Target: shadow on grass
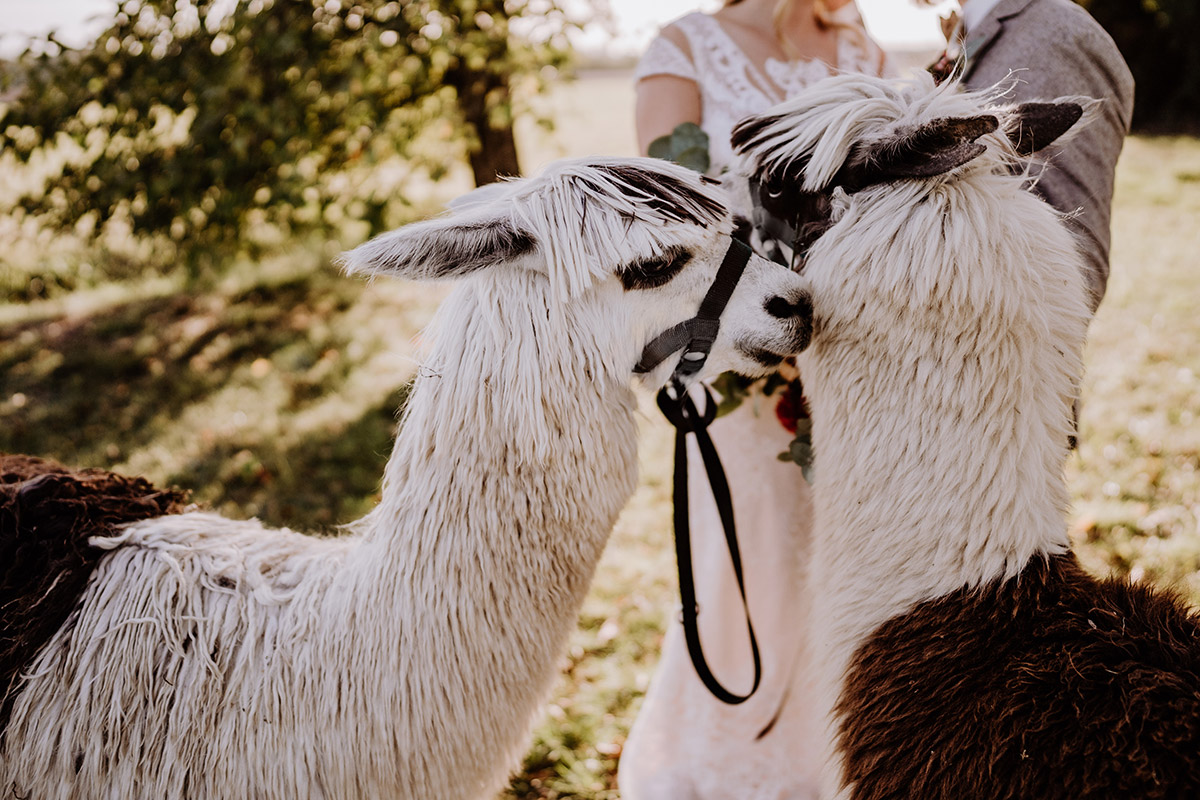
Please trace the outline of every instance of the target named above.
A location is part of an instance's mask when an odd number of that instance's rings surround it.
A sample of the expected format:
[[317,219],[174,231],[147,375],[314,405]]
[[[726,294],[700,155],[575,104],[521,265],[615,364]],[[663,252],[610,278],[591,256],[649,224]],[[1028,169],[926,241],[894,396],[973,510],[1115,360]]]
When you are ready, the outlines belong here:
[[[353,331],[350,310],[362,291],[361,284],[332,276],[300,275],[234,293],[185,294],[121,303],[93,314],[0,327],[0,451],[50,457],[67,464],[112,469],[181,424],[181,415],[227,389],[260,391],[263,375],[271,374],[275,394],[256,400],[279,405],[281,415],[296,412],[338,390],[355,364],[343,355]],[[302,439],[239,439],[239,432],[195,431],[201,454],[169,465],[169,474],[147,477],[192,491],[196,500],[232,516],[258,516],[269,524],[321,529],[350,520],[371,508],[390,448],[397,411],[408,391],[405,386],[367,408],[352,422],[317,425],[316,432]]]
[[197,501],[233,516],[256,516],[270,525],[292,526],[302,531],[324,530],[356,519],[374,506],[395,430],[398,411],[406,400],[409,388],[406,384],[365,411],[360,418],[346,425],[331,425],[289,447],[277,441],[256,442],[251,450],[235,440],[224,440],[168,478],[170,484],[192,490]]
[[125,303],[84,318],[69,317],[0,328],[0,374],[0,450],[52,456],[64,462],[108,468],[151,441],[187,407],[229,384],[237,371],[251,369],[258,359],[284,361],[302,377],[295,381],[293,403],[302,403],[314,388],[303,384],[303,372],[319,360],[323,352],[342,345],[319,320],[347,309],[359,295],[358,284],[300,276],[273,286],[258,286],[233,296],[184,294]]

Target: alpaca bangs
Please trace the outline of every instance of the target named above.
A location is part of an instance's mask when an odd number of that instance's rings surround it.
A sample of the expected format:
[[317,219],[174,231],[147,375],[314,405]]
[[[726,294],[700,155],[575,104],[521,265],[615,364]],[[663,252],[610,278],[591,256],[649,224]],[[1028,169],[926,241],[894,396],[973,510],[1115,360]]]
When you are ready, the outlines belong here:
[[554,297],[561,301],[578,297],[599,278],[612,273],[617,266],[651,254],[658,254],[678,243],[677,234],[682,226],[711,226],[729,220],[725,197],[717,186],[704,183],[695,173],[667,162],[647,159],[627,159],[609,164],[571,161],[562,163],[514,197],[514,217],[532,232],[546,260]]
[[[934,86],[932,76],[923,73],[904,81],[866,83],[851,74],[832,78],[800,96],[777,106],[769,116],[747,120],[734,129],[734,146],[747,162],[742,170],[784,177],[809,193],[825,190],[858,147],[875,144],[884,149],[893,140],[899,143],[907,130],[940,118],[971,116],[995,96],[995,88],[979,92],[965,92],[955,83]],[[1002,135],[987,135],[987,141],[1008,146]]]

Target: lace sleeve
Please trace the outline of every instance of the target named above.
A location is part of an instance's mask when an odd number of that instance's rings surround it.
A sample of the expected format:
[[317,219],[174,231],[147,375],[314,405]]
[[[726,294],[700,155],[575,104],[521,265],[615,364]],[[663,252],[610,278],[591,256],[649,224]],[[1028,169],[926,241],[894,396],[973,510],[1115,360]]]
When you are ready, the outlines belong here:
[[692,63],[677,45],[662,36],[658,36],[651,43],[638,63],[634,73],[634,82],[639,81],[644,78],[656,75],[671,75],[695,81],[697,80],[695,69]]

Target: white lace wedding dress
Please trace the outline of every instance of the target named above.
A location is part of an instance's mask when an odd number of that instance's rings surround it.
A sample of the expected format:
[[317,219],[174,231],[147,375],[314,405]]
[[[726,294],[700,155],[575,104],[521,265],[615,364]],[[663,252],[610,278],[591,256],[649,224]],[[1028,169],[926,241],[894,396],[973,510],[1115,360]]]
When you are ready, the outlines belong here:
[[[803,713],[809,692],[804,675],[793,669],[805,640],[807,602],[801,588],[811,520],[810,492],[798,465],[777,460],[793,437],[775,417],[776,397],[754,393],[738,409],[714,422],[711,431],[731,486],[750,609],[762,656],[763,678],[758,693],[741,705],[729,706],[714,698],[695,675],[678,620],[669,625],[659,666],[619,762],[619,784],[624,800],[777,800],[812,796],[819,745]],[[742,52],[713,16],[694,12],[672,24],[687,37],[691,58],[663,36],[653,41],[636,69],[635,80],[662,73],[694,80],[702,95],[702,126],[710,140],[711,175],[720,175],[734,159],[729,140],[732,126],[745,116],[762,112],[833,72],[823,61],[767,61],[761,70]],[[696,451],[689,455],[693,555],[700,608],[699,627],[706,655],[717,677],[732,691],[743,692],[752,684],[752,665],[746,626],[717,513]],[[867,38],[857,9],[852,2],[835,13],[839,34],[837,70],[879,74],[884,68],[882,52]]]

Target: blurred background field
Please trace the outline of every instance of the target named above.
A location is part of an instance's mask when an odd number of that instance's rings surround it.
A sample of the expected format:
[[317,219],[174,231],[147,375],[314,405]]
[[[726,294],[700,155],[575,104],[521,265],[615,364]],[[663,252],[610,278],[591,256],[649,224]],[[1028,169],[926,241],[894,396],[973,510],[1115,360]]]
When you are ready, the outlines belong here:
[[[329,530],[372,507],[405,388],[417,368],[421,334],[446,287],[379,280],[369,285],[339,276],[331,258],[371,229],[350,207],[362,191],[361,160],[350,159],[319,179],[326,223],[294,234],[264,218],[255,245],[228,250],[218,268],[187,264],[168,237],[138,236],[117,224],[97,238],[85,223],[65,230],[40,226],[14,199],[36,176],[6,149],[0,159],[0,293],[0,449],[137,474],[190,490],[195,500],[230,515],[308,530]],[[1073,501],[1069,523],[1083,559],[1091,569],[1173,584],[1200,604],[1200,274],[1200,141],[1192,137],[1136,135],[1128,141],[1118,170],[1112,273],[1108,294],[1090,330],[1079,449],[1068,465]],[[617,526],[524,764],[505,798],[613,798],[621,747],[653,671],[666,621],[676,606],[674,565],[670,539],[670,431],[644,399],[641,485]],[[521,87],[514,137],[526,173],[557,157],[590,154],[634,155],[633,96],[629,69],[583,69],[572,83],[555,70],[543,73],[543,93],[532,83]],[[379,220],[388,225],[430,214],[474,183],[466,160],[445,170],[415,169],[392,154],[371,163],[373,192],[404,194],[404,204],[379,209]],[[438,149],[445,130],[434,128],[417,147]],[[31,168],[54,172],[52,154]]]

